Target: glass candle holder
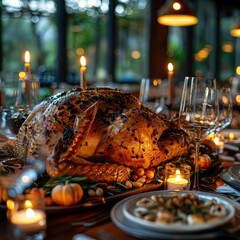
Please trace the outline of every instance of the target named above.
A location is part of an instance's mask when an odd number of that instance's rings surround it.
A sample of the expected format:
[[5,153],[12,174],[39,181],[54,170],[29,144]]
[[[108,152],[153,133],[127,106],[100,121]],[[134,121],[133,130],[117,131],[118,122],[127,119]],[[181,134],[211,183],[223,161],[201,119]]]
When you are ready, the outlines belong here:
[[32,79],[23,79],[18,81],[18,89],[16,101],[15,105],[21,113],[22,111],[29,113],[33,109],[35,105],[39,103],[39,94],[40,84],[38,80]]
[[216,145],[217,149],[216,153],[218,154],[223,153],[224,149],[224,136],[220,134],[219,134],[213,139],[215,140],[213,140]]
[[189,190],[190,188],[190,172],[188,169],[180,168],[168,168],[170,169],[166,169],[165,176],[164,184],[165,190],[178,190],[176,191],[183,190]]
[[39,194],[33,195],[35,194],[28,194],[24,195],[22,194],[16,198],[7,200],[7,214],[9,225],[9,234],[12,235],[12,239],[21,240],[19,239],[37,240],[41,240],[45,239],[46,221],[46,214],[44,208],[44,197]]

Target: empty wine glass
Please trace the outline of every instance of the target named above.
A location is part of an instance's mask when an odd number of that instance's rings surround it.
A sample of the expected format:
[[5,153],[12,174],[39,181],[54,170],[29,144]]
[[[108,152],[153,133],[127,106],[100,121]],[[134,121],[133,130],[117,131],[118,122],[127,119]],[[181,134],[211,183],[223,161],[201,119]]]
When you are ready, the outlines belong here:
[[35,105],[39,103],[39,93],[40,85],[39,81],[35,79],[33,77],[29,79],[22,79],[18,81],[18,89],[17,96],[15,104],[15,106],[18,110],[20,112],[30,113],[31,111],[35,106]]
[[231,89],[227,87],[222,87],[218,93],[219,105],[219,114],[217,127],[215,131],[217,135],[221,130],[222,130],[231,124],[232,118],[232,102]]
[[165,103],[164,97],[163,94],[163,80],[158,78],[151,78],[153,79],[147,78],[143,78],[141,82],[140,89],[139,99],[142,104],[146,107],[150,108],[152,110],[157,113],[159,113],[163,110]]
[[216,78],[198,77],[185,77],[180,107],[179,114],[179,122],[180,126],[195,142],[194,175],[193,185],[192,189],[197,191],[200,190],[199,185],[199,166],[198,168],[199,152],[200,142],[205,135],[215,131],[216,126],[218,117],[218,103],[216,85]]

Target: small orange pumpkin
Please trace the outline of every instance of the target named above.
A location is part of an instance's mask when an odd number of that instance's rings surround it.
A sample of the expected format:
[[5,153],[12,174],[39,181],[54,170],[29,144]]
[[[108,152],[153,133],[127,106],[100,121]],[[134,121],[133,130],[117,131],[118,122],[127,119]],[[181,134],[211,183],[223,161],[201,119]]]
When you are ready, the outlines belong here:
[[73,205],[79,202],[83,197],[83,190],[81,186],[79,184],[75,183],[69,183],[67,181],[65,185],[57,185],[52,189],[51,196],[53,200],[56,204],[66,206]]

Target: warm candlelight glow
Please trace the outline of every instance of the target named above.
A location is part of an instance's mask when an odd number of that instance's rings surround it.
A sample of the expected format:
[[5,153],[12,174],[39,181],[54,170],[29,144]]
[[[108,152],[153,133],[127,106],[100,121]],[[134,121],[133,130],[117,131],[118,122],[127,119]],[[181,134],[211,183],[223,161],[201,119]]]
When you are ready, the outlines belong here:
[[30,208],[29,207],[26,211],[26,217],[29,218],[33,218],[34,217],[34,213],[32,209]]
[[180,170],[178,168],[176,171],[176,175],[180,175]]
[[32,208],[32,202],[30,200],[26,200],[24,206],[25,204],[25,208]]
[[218,153],[222,153],[224,148],[224,143],[223,139],[219,138],[221,137],[216,136],[213,140],[217,147],[217,151]]
[[24,63],[25,67],[25,74],[26,72],[25,78],[28,80],[30,80],[30,53],[31,52],[27,51],[25,53],[25,65]]
[[20,73],[19,71],[19,80],[24,80],[25,78],[25,74],[26,76],[25,72],[21,71]]
[[22,182],[24,183],[28,183],[30,180],[28,176],[27,175],[23,175],[21,178]]
[[173,104],[174,95],[173,88],[173,75],[174,71],[173,70],[174,68],[172,63],[169,63],[168,66],[168,79],[169,91],[168,102],[170,110]]
[[174,68],[172,63],[169,63],[168,65],[168,69],[169,73],[173,73]]
[[30,63],[30,55],[29,51],[26,51],[25,54],[25,63]]
[[216,137],[214,138],[214,142],[217,146],[219,143],[219,139],[220,141],[219,137]]
[[181,171],[178,169],[177,169],[174,177],[172,174],[167,180],[167,189],[170,190],[182,190],[187,189],[188,181],[187,179],[186,179],[181,176]]
[[40,231],[46,227],[45,213],[43,211],[30,208],[26,208],[28,209],[25,209],[14,212],[11,218],[11,222],[17,226],[20,230],[26,233],[32,233],[36,232],[36,233]]
[[181,4],[178,2],[174,2],[173,5],[172,5],[174,10],[179,11],[181,8]]
[[81,56],[80,61],[81,66],[84,67],[86,66],[86,60],[84,56]]
[[80,67],[81,79],[81,87],[84,91],[86,88],[86,60],[84,56],[81,56],[80,61],[81,69]]
[[13,202],[11,199],[8,199],[6,205],[7,203],[7,208],[10,210],[14,210],[15,206],[14,200]]
[[229,134],[229,138],[230,140],[234,140],[235,138],[235,137],[234,133],[230,132]]

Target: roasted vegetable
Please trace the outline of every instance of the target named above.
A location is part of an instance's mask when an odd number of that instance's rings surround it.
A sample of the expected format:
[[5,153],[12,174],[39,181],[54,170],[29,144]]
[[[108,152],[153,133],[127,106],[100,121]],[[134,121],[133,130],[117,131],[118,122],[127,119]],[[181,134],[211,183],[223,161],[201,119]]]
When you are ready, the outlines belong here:
[[69,183],[67,181],[65,185],[57,185],[52,189],[51,196],[53,200],[56,204],[66,206],[73,205],[79,202],[83,197],[83,190],[81,186],[79,184],[75,183]]

